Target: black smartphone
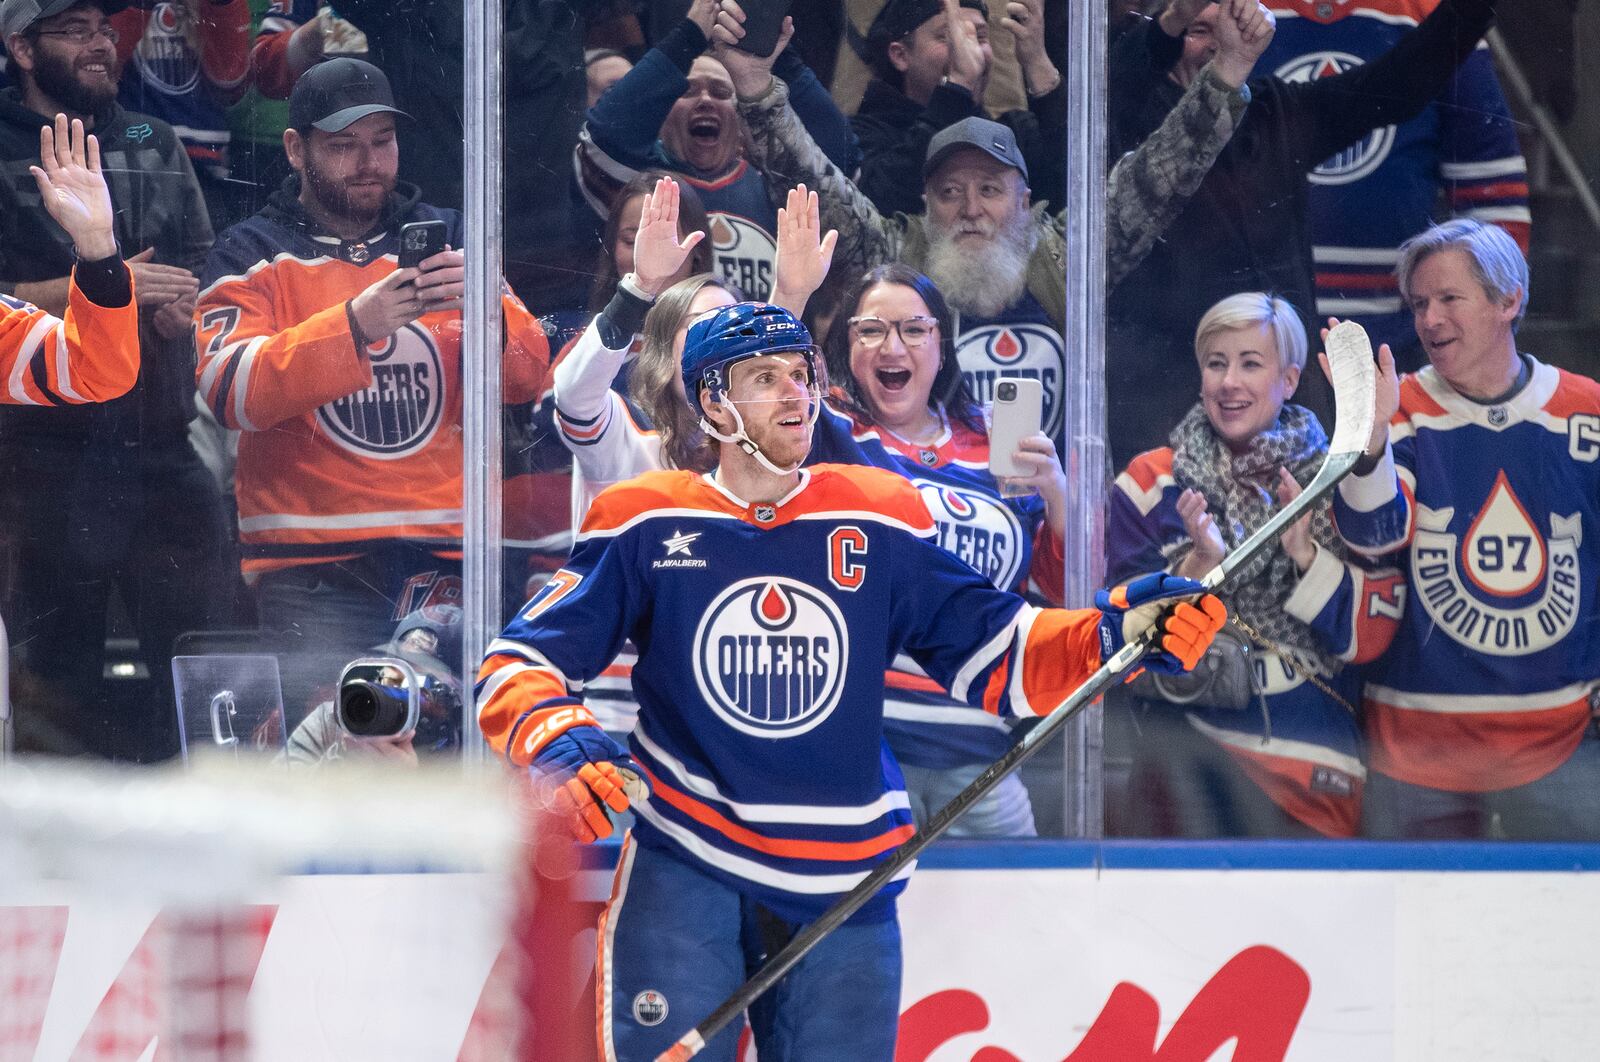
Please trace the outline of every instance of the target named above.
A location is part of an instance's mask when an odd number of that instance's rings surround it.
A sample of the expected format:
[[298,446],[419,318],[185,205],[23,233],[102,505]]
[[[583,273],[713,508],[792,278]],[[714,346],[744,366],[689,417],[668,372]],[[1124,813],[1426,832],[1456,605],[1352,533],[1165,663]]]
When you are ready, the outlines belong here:
[[443,220],[404,223],[399,230],[399,246],[398,260],[400,268],[415,268],[422,262],[445,249],[447,226]]
[[783,22],[791,7],[791,0],[740,0],[740,6],[747,18],[743,25],[746,33],[736,46],[741,50],[763,57],[771,55],[775,49],[782,30]]

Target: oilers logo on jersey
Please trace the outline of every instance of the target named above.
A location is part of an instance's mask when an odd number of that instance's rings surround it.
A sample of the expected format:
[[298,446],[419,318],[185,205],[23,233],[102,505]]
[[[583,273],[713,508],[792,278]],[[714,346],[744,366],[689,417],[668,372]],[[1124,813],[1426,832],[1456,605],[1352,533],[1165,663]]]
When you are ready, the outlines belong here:
[[1576,625],[1581,582],[1579,549],[1582,535],[1582,513],[1551,514],[1548,541],[1541,533],[1502,471],[1461,541],[1449,528],[1455,517],[1454,508],[1432,509],[1419,504],[1411,560],[1418,598],[1438,628],[1461,645],[1495,656],[1518,657],[1549,648],[1567,636]]
[[912,478],[933,518],[938,532],[938,545],[967,563],[997,587],[1008,588],[1017,584],[1023,552],[1024,532],[1016,514],[998,498],[984,493],[930,480]]
[[388,460],[407,457],[425,448],[439,426],[444,403],[442,358],[429,330],[412,322],[381,343],[368,348],[373,380],[369,386],[321,406],[317,412],[318,421],[343,448],[362,456]]
[[774,237],[754,222],[732,213],[712,212],[709,217],[712,244],[717,270],[724,280],[752,299],[763,300],[769,297],[772,284],[772,271],[776,250]]
[[701,618],[693,642],[695,680],[705,701],[728,725],[744,733],[770,739],[790,738],[806,733],[825,721],[840,703],[848,661],[848,636],[842,612],[828,596],[798,580],[766,575],[737,581],[716,597]]
[[1043,385],[1043,430],[1053,437],[1059,433],[1063,414],[1061,395],[1061,374],[1064,363],[1063,342],[1053,329],[1037,324],[1012,323],[983,325],[962,331],[956,343],[958,362],[976,401],[983,406],[992,405],[996,383],[1001,379],[1023,377],[1039,379]]
[[[1371,174],[1388,158],[1396,140],[1396,126],[1389,125],[1374,130],[1320,163],[1309,175],[1311,183],[1333,186],[1353,183]],[[1364,61],[1358,56],[1340,51],[1313,51],[1299,56],[1278,68],[1275,73],[1281,80],[1292,83],[1303,83],[1339,74],[1361,65]]]

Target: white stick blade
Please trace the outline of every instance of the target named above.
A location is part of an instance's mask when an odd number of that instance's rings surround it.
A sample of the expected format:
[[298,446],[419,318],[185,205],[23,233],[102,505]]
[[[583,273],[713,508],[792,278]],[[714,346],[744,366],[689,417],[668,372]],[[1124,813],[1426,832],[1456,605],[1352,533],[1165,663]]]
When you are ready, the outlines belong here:
[[1371,342],[1364,328],[1354,321],[1343,321],[1328,331],[1325,344],[1330,367],[1335,403],[1335,425],[1329,453],[1348,453],[1362,451],[1369,441],[1375,416],[1374,397],[1376,370]]

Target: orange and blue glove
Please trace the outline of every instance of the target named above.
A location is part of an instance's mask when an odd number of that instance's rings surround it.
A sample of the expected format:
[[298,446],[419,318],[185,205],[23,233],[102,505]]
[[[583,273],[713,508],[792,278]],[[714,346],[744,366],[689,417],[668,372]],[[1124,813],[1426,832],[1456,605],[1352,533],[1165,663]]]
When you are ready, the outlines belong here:
[[1172,674],[1193,670],[1226,620],[1228,611],[1220,599],[1206,591],[1199,581],[1162,573],[1151,573],[1122,586],[1096,592],[1095,604],[1102,614],[1099,626],[1101,657],[1103,663],[1153,625],[1157,628],[1152,650],[1144,658],[1141,665],[1152,671]]
[[528,769],[536,782],[548,786],[550,809],[571,823],[577,840],[587,843],[609,836],[613,828],[611,814],[627,811],[630,805],[629,787],[639,791],[643,776],[627,752],[595,724],[580,724],[569,727],[550,739],[539,749]]

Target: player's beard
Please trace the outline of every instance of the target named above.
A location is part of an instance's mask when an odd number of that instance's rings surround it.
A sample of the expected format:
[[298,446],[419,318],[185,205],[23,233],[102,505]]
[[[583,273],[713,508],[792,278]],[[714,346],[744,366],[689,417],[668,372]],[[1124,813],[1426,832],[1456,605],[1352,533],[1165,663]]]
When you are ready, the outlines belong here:
[[78,75],[73,64],[42,49],[35,49],[36,62],[31,75],[39,92],[70,112],[86,115],[95,115],[115,98],[117,89],[115,57],[112,53],[108,59],[109,71],[107,78],[86,84]]
[[307,152],[304,158],[303,179],[311,194],[327,214],[347,220],[355,226],[369,228],[376,225],[392,195],[396,184],[395,177],[379,178],[382,188],[382,195],[352,194],[346,180],[331,178],[320,169],[312,152]]
[[1026,289],[1028,264],[1039,239],[1038,228],[1030,210],[1019,204],[1010,217],[979,247],[972,247],[973,240],[959,241],[955,232],[928,217],[929,248],[925,272],[945,296],[951,306],[959,312],[985,318],[995,317],[1019,300]]

